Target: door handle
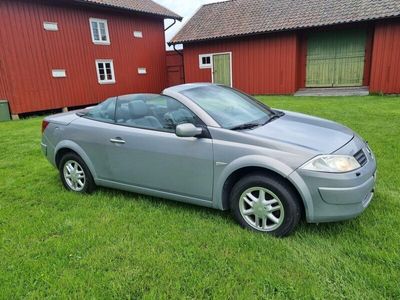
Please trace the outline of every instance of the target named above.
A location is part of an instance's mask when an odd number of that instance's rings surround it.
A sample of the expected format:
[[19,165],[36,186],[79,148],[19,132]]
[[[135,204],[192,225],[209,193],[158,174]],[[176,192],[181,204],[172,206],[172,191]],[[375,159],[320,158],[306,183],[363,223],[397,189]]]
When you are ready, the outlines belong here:
[[125,144],[126,142],[121,138],[116,138],[114,139],[110,139],[110,142],[116,144]]

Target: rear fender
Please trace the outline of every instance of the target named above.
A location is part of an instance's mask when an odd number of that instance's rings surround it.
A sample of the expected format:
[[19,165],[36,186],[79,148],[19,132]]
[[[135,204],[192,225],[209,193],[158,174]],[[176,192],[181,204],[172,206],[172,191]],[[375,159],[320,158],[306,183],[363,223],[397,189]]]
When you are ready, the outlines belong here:
[[90,159],[82,148],[76,143],[70,140],[63,140],[56,145],[55,150],[55,158],[57,155],[58,151],[62,150],[63,149],[69,149],[77,153],[82,159],[85,163],[89,169],[94,179],[96,180],[97,176],[93,164]]

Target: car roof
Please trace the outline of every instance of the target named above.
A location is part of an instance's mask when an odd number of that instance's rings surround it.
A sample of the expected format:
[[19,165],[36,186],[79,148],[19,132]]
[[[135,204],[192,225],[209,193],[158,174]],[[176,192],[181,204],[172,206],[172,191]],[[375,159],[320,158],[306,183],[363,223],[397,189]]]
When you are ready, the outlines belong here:
[[209,86],[216,86],[215,84],[209,83],[191,83],[187,84],[184,84],[171,87],[168,88],[163,91],[163,94],[168,94],[169,92],[180,93],[184,91],[189,90],[195,88]]
[[145,100],[162,96],[159,94],[145,93],[142,93],[138,94],[129,94],[117,96],[118,101],[131,101],[145,99],[147,99]]
[[[190,83],[188,84],[183,84],[171,87],[164,89],[164,90],[161,95],[168,95],[168,92],[180,93],[184,91],[199,87],[212,86],[218,86],[218,85],[210,83]],[[140,100],[137,98],[146,98],[146,99],[158,97],[160,96],[160,94],[150,93],[136,93],[134,94],[129,94],[121,95],[117,96],[118,100]]]

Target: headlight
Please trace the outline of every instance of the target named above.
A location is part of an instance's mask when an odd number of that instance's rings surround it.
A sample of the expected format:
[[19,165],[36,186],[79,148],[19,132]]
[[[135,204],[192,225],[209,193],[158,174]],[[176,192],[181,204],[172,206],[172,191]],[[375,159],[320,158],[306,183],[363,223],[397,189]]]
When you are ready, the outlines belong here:
[[357,169],[361,167],[357,160],[352,156],[342,155],[322,155],[316,157],[301,167],[302,169],[306,170],[322,172],[338,173],[349,172]]

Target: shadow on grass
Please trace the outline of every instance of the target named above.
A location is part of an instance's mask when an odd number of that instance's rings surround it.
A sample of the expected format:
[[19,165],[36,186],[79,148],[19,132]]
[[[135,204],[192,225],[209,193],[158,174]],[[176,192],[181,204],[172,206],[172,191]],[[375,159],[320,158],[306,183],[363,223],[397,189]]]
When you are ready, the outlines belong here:
[[344,231],[354,230],[354,225],[351,220],[349,221],[345,221],[325,223],[307,223],[306,221],[302,221],[298,228],[298,231],[306,235],[310,235],[317,236],[321,238],[334,237],[342,235]]
[[161,198],[155,197],[150,196],[142,194],[138,194],[133,192],[119,190],[108,188],[102,187],[98,187],[94,195],[98,192],[100,192],[104,195],[110,196],[122,196],[124,201],[128,201],[137,200],[145,202],[147,205],[151,206],[156,209],[161,206],[166,206],[169,208],[191,212],[197,212],[201,211],[207,213],[224,217],[224,219],[229,219],[230,217],[229,211],[222,211],[215,209],[183,202]]
[[[129,201],[136,200],[154,209],[161,209],[161,207],[167,207],[168,209],[195,213],[198,217],[200,212],[209,215],[216,216],[228,224],[234,226],[239,226],[228,211],[223,211],[207,207],[199,206],[193,204],[149,196],[132,192],[102,187],[97,187],[96,191],[91,195],[86,195],[89,197],[95,197],[100,195],[111,198],[115,197],[120,198],[116,201]],[[358,224],[357,219],[353,220],[330,223],[321,223],[317,224],[313,223],[307,223],[303,216],[292,238],[312,235],[321,238],[330,238],[338,236],[342,234],[346,231],[357,231]],[[248,232],[253,233],[253,231],[248,230]],[[62,183],[60,182],[60,187],[62,187]],[[59,176],[56,176],[58,181]],[[254,232],[254,234],[260,234],[255,232]]]
[[[174,210],[179,210],[198,214],[199,211],[210,215],[217,216],[233,226],[239,226],[230,214],[230,211],[222,211],[215,209],[204,207],[182,202],[138,194],[131,192],[109,189],[110,188],[99,187],[97,191],[101,191],[104,195],[115,196],[123,196],[124,201],[130,201],[136,199],[146,202],[146,205],[150,205],[152,208],[156,209],[160,207],[160,205],[165,206]],[[296,232],[300,233],[300,235],[314,235],[323,238],[328,237],[337,236],[350,229],[354,230],[354,226],[356,226],[357,222],[349,221],[344,221],[332,223],[321,223],[317,224],[311,223],[307,223],[304,217],[303,217],[297,228]],[[248,232],[254,232],[249,230]]]

